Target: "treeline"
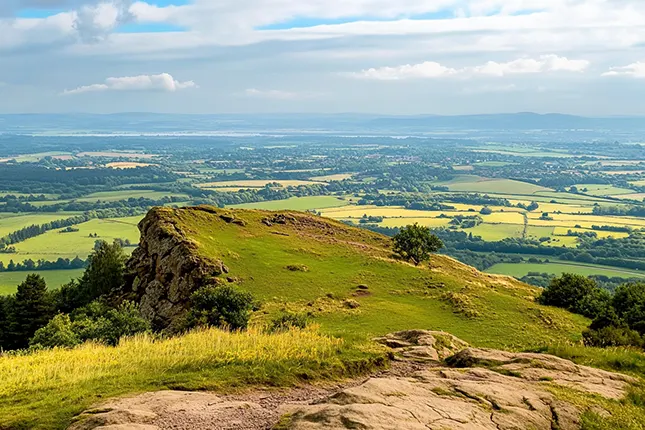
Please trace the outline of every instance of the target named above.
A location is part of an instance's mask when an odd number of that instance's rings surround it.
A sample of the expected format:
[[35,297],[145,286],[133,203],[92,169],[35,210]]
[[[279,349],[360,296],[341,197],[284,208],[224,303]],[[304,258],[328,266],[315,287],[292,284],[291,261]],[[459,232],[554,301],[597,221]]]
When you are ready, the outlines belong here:
[[[589,275],[588,278],[592,280],[600,287],[609,291],[614,291],[621,285],[629,283],[634,283],[641,282],[643,278],[634,278],[612,277],[604,275]],[[557,276],[551,273],[530,272],[523,277],[518,279],[523,282],[539,287],[546,288]]]
[[185,198],[173,196],[174,197],[167,196],[160,199],[151,199],[142,197],[138,198],[131,198],[115,201],[99,201],[98,198],[96,202],[77,201],[63,202],[50,205],[34,205],[28,202],[16,201],[7,202],[5,205],[0,206],[0,212],[22,213],[27,212],[48,213],[52,213],[64,211],[73,212],[78,212],[99,211],[109,209],[140,208],[150,208],[156,206],[162,206],[187,200]]
[[81,269],[87,267],[87,262],[77,256],[73,259],[64,258],[59,258],[55,261],[25,259],[21,262],[15,263],[11,259],[6,268],[3,262],[0,261],[0,272],[13,272],[36,271],[63,270]]
[[[542,246],[540,240],[517,238],[507,238],[500,241],[487,242],[480,237],[463,231],[444,228],[433,229],[433,233],[441,239],[445,246],[443,252],[456,258],[481,270],[485,270],[498,262],[508,262],[508,256],[516,254],[524,255],[529,254],[538,257],[554,258],[563,260],[625,268],[636,270],[645,270],[645,236],[639,232],[633,232],[629,237],[618,239],[610,237],[601,239],[590,238],[581,242],[577,248],[555,247]],[[398,233],[399,229],[395,227],[383,227],[372,224],[361,224],[361,227],[389,236],[393,236]],[[472,252],[488,254],[488,257],[476,257]]]
[[168,182],[175,182],[180,176],[170,171],[156,166],[140,167],[129,169],[94,168],[88,169],[73,169],[69,170],[50,168],[27,163],[0,165],[0,189],[12,191],[23,194],[59,194],[63,200],[78,198],[93,192],[113,190],[120,185]]
[[[405,195],[401,194],[386,195],[381,193],[375,194],[367,194],[358,201],[358,205],[395,206],[402,206],[409,209],[434,208],[441,207],[446,202],[453,203],[492,206],[512,207],[513,206],[506,198],[496,198],[488,195],[476,193],[452,194],[441,195],[435,198],[430,198],[426,196]],[[455,209],[446,205],[445,210]],[[428,210],[443,210],[441,209],[425,209]]]
[[630,206],[626,207],[622,206],[594,206],[592,213],[595,215],[603,215],[622,216],[645,217],[645,206]]

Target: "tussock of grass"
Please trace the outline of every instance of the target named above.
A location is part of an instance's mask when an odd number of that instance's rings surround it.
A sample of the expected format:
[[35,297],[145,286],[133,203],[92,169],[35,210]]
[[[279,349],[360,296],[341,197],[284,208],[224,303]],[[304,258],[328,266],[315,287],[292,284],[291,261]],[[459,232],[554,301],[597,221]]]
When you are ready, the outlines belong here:
[[645,353],[641,350],[635,348],[621,347],[597,348],[563,343],[559,343],[534,350],[536,352],[551,354],[563,358],[570,360],[578,364],[599,368],[607,370],[630,374],[638,377],[645,378]]
[[366,370],[379,360],[379,353],[375,350],[348,349],[342,340],[320,334],[317,329],[291,330],[270,334],[258,328],[242,332],[228,332],[215,329],[199,330],[180,337],[158,340],[146,334],[124,340],[115,348],[89,343],[71,350],[61,349],[46,350],[27,355],[0,357],[0,428],[64,428],[72,417],[104,397],[156,389],[214,389],[256,384],[279,386],[291,385],[303,380],[344,377]]

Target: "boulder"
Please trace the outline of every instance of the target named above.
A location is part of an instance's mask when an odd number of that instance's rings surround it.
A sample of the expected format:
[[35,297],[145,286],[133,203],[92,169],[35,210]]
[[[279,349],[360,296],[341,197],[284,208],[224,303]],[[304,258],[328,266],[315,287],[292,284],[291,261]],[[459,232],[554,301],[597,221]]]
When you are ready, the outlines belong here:
[[408,330],[389,334],[383,337],[377,338],[374,340],[393,349],[396,357],[402,360],[409,360],[423,362],[439,362],[469,346],[466,342],[448,333],[440,331],[418,330]]

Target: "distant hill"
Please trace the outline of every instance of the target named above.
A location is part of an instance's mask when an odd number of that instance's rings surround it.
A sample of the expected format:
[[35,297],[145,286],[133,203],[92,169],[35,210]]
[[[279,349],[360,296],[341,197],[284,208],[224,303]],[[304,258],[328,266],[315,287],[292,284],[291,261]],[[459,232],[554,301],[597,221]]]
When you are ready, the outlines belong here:
[[55,133],[60,132],[105,133],[130,132],[134,133],[213,132],[251,132],[270,133],[303,131],[325,133],[331,132],[358,133],[419,133],[444,130],[584,130],[604,131],[608,130],[645,131],[645,117],[612,117],[596,118],[559,114],[520,113],[452,116],[426,115],[410,116],[398,116],[355,114],[265,114],[261,115],[245,114],[194,115],[140,113],[120,113],[108,115],[84,114],[0,114],[0,133]]

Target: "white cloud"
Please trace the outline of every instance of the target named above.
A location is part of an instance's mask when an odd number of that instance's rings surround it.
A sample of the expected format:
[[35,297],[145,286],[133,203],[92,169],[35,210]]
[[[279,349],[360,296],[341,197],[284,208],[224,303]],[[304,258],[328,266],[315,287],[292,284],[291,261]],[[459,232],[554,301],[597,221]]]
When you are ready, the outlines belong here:
[[357,78],[383,80],[424,79],[440,78],[454,76],[464,76],[485,75],[499,77],[515,74],[530,74],[554,72],[584,72],[591,63],[586,60],[573,60],[555,55],[543,55],[536,59],[530,58],[523,58],[503,63],[490,61],[483,65],[457,69],[444,66],[436,62],[426,62],[413,65],[409,64],[393,67],[370,68],[357,73],[349,74]]
[[310,97],[312,94],[302,94],[298,93],[279,90],[262,90],[254,88],[248,88],[242,94],[248,97],[264,98],[268,99],[285,100],[294,100],[294,99]]
[[645,78],[645,62],[640,62],[640,61],[626,66],[620,67],[614,67],[610,69],[610,71],[603,73],[602,76],[629,76],[637,78]]
[[197,88],[198,86],[192,81],[181,82],[176,80],[168,73],[163,73],[156,75],[142,75],[130,77],[111,77],[106,79],[105,83],[82,86],[71,90],[66,90],[61,94],[69,95],[93,92],[116,91],[152,91],[175,92],[179,90],[190,88]]
[[436,78],[458,74],[460,71],[456,69],[445,67],[436,62],[425,62],[413,65],[409,64],[393,67],[370,68],[357,73],[352,74],[353,76],[366,79],[389,80],[396,80],[422,78]]

